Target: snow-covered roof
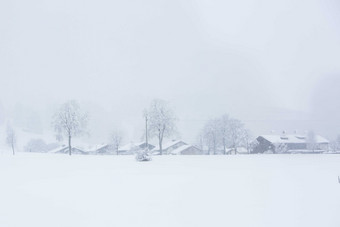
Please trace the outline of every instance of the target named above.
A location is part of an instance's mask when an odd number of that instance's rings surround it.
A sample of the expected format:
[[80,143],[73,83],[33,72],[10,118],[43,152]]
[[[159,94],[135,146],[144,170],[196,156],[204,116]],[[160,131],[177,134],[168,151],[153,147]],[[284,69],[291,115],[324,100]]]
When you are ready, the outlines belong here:
[[88,151],[81,147],[77,146],[72,146],[72,149],[76,149],[84,152],[88,152]]
[[106,143],[101,143],[103,144],[98,144],[89,146],[84,150],[88,151],[96,151],[105,147],[109,145]]
[[[139,142],[137,143],[130,143],[123,146],[118,149],[120,151],[125,151],[130,150],[136,147],[138,147],[144,144],[146,142]],[[153,145],[151,144],[149,143],[149,145]]]
[[[174,140],[163,144],[162,147],[163,150],[165,150],[177,144],[178,143],[182,142],[182,143],[186,144],[186,143],[180,140]],[[156,146],[153,150],[160,150],[159,146],[160,145]]]
[[[306,143],[308,138],[306,135],[262,135],[261,137],[274,144],[277,143],[299,143]],[[318,143],[329,143],[329,141],[323,137],[319,135],[315,135],[315,142]]]
[[183,151],[187,149],[188,148],[192,147],[192,145],[183,145],[181,146],[176,149],[171,151],[170,153],[173,154],[181,154],[182,152]]
[[[68,147],[69,146],[64,145],[60,146],[52,150],[48,151],[48,153],[58,153],[62,152],[61,153],[66,150],[68,151]],[[72,149],[81,150],[79,151],[88,152],[81,147],[77,146],[76,146],[72,146]]]
[[48,153],[56,153],[62,151],[60,150],[68,149],[68,146],[64,145],[62,146],[60,146],[52,150],[48,151]]

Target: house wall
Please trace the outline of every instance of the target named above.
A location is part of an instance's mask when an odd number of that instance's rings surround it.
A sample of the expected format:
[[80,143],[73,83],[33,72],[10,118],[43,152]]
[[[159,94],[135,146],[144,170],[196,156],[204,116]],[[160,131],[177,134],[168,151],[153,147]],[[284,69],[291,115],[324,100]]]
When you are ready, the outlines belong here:
[[84,151],[77,148],[72,148],[72,154],[88,154],[88,153]]
[[303,150],[307,149],[307,144],[305,143],[295,143],[297,144],[293,143],[289,143],[291,144],[287,144],[287,149],[290,150]]
[[254,148],[253,153],[264,153],[264,152],[269,150],[274,151],[274,145],[268,141],[266,140],[262,137],[258,137],[257,140],[260,143]]
[[119,150],[118,154],[121,155],[130,155],[134,154],[134,151],[130,150]]
[[108,145],[106,146],[101,148],[96,151],[96,154],[110,154],[115,153],[113,149]]
[[186,149],[181,152],[182,155],[203,155],[203,151],[193,146],[190,147]]
[[[148,149],[151,150],[155,148],[155,146],[150,144],[149,142],[148,145]],[[145,149],[146,147],[146,143],[144,143],[139,146],[141,149]]]

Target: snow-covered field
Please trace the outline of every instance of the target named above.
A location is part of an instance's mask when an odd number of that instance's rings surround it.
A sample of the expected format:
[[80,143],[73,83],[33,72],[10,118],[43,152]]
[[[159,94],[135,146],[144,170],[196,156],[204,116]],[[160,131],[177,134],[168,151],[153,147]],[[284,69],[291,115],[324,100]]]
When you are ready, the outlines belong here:
[[73,156],[49,154],[28,154],[20,153],[15,156],[0,155],[0,227],[63,227],[114,226],[177,227],[181,226],[204,227],[210,226],[287,227],[340,227],[340,185],[337,180],[340,173],[340,155],[260,155],[212,156],[172,156],[154,157],[153,161],[140,163],[135,161],[133,156]]

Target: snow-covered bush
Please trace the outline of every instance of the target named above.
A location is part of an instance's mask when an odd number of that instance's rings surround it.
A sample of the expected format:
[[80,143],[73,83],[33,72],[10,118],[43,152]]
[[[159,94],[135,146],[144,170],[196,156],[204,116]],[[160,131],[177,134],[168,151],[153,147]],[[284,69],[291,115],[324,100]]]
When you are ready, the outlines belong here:
[[151,161],[152,159],[152,157],[148,150],[141,150],[137,152],[136,153],[136,160],[139,161]]

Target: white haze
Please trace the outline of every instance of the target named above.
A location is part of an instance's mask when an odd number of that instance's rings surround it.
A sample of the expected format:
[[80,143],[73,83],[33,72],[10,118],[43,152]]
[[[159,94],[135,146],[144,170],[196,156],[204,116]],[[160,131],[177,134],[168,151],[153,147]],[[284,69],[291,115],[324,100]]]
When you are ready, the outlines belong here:
[[26,127],[34,118],[41,126],[40,132],[51,132],[51,117],[55,109],[62,103],[70,99],[77,99],[83,108],[90,112],[90,141],[97,142],[106,141],[110,131],[116,128],[123,130],[127,140],[137,140],[141,138],[143,126],[142,111],[155,98],[168,100],[179,118],[178,126],[181,138],[193,142],[198,132],[207,119],[227,113],[244,121],[254,134],[267,133],[271,130],[306,130],[311,129],[332,139],[340,132],[340,107],[338,103],[340,79],[340,28],[340,4],[337,0],[286,1],[227,1],[217,0],[185,1],[174,0],[170,1],[116,1],[100,0],[96,1],[64,0],[55,1],[39,0],[0,1],[0,127],[5,127],[5,122],[10,119],[19,127]]

